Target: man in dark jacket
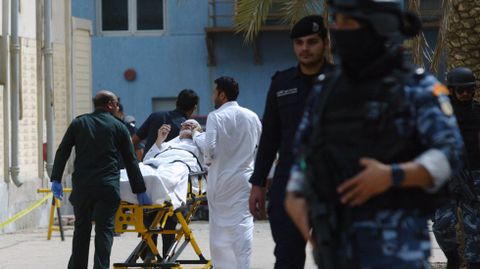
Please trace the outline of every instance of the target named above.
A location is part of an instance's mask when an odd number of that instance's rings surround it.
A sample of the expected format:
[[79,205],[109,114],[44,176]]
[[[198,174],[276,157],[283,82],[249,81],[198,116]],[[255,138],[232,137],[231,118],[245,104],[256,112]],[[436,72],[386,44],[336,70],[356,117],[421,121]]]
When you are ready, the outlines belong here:
[[265,217],[265,205],[266,179],[278,151],[279,158],[274,175],[273,183],[269,191],[269,205],[268,212],[273,238],[276,244],[274,252],[276,258],[275,269],[287,268],[289,269],[304,268],[306,243],[297,229],[286,214],[284,207],[285,190],[291,166],[293,161],[292,144],[294,136],[303,113],[305,104],[310,94],[313,83],[319,75],[332,69],[332,65],[328,63],[325,56],[329,46],[326,29],[321,16],[308,16],[303,18],[294,25],[290,36],[293,42],[293,48],[298,61],[298,66],[274,74],[268,93],[263,120],[263,128],[253,174],[250,180],[252,186],[249,204],[251,213],[255,218],[260,219]]
[[188,119],[193,113],[196,110],[199,99],[195,91],[188,89],[184,89],[178,95],[175,109],[171,111],[161,111],[152,113],[132,137],[136,149],[139,142],[146,138],[146,140],[143,157],[149,150],[155,142],[157,138],[157,133],[159,129],[163,124],[167,124],[171,126],[171,130],[166,140],[166,142],[179,135],[181,123]]
[[149,197],[145,193],[145,184],[138,165],[128,131],[123,123],[111,115],[118,110],[118,99],[112,92],[99,91],[93,100],[95,108],[93,113],[82,115],[73,120],[66,132],[56,152],[51,178],[52,184],[52,192],[56,198],[62,199],[63,191],[61,183],[63,171],[71,153],[72,148],[75,147],[75,154],[74,171],[72,177],[72,192],[69,200],[74,207],[75,225],[72,254],[68,265],[68,269],[87,269],[89,248],[92,225],[93,220],[95,224],[95,246],[94,269],[109,269],[110,254],[113,241],[114,218],[120,202],[119,180],[120,176],[118,154],[120,152],[126,167],[132,190],[137,196],[140,205],[151,204]]

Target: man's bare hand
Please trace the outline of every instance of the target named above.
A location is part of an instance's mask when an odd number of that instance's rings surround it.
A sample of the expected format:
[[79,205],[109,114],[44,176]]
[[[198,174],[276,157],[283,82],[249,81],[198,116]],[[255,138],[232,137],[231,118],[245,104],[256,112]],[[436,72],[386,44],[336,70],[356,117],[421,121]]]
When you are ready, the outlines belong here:
[[266,218],[265,202],[266,192],[266,187],[256,186],[257,185],[252,185],[252,187],[249,200],[249,208],[251,213],[255,218],[260,220]]
[[301,233],[305,240],[310,242],[313,245],[315,245],[315,241],[310,232],[311,230],[308,213],[309,209],[306,199],[303,197],[297,197],[289,191],[286,196],[285,203],[285,207],[286,211],[290,217]]
[[353,177],[349,179],[340,185],[337,190],[341,195],[341,201],[343,204],[347,204],[353,207],[361,205],[374,196],[384,192],[392,186],[391,167],[373,159],[365,158],[360,158],[360,164],[365,167],[365,169]]
[[158,129],[157,134],[157,136],[156,145],[159,146],[165,141],[171,129],[171,126],[168,124],[164,124]]

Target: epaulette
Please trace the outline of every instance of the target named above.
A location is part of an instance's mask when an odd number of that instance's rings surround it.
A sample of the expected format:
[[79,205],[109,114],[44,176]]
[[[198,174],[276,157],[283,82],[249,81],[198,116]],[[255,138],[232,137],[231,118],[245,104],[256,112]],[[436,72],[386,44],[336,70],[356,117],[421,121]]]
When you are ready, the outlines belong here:
[[280,75],[289,74],[287,73],[293,72],[297,72],[297,67],[293,67],[283,70],[276,71],[274,75],[272,76],[272,80],[279,76]]
[[276,71],[275,73],[271,78],[272,80],[276,78],[279,74],[280,73],[282,72],[280,71]]

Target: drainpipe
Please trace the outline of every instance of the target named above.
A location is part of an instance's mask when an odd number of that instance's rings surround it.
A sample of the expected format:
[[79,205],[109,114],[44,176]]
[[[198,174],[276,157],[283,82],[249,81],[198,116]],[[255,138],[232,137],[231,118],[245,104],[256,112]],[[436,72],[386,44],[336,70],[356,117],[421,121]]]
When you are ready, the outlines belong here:
[[54,124],[54,103],[53,80],[53,48],[51,32],[52,6],[52,0],[45,0],[44,5],[44,51],[45,67],[44,71],[45,77],[45,99],[47,134],[47,162],[46,167],[48,176],[50,177],[52,172],[54,157],[54,145],[55,141]]
[[9,1],[2,1],[2,33],[3,37],[2,42],[2,62],[4,75],[3,94],[3,134],[4,132],[3,142],[4,170],[3,172],[4,176],[4,181],[9,184],[10,180],[9,174],[10,158],[10,143],[9,128],[10,130],[9,121],[9,102],[8,102],[10,94],[9,93],[9,88],[8,65],[9,67],[8,58],[8,48],[9,24],[10,26],[9,18],[9,14],[10,10],[9,6]]
[[36,69],[37,79],[36,83],[37,87],[37,113],[38,117],[37,126],[38,160],[39,160],[37,165],[38,169],[38,177],[42,179],[42,187],[45,188],[48,186],[47,181],[48,181],[45,175],[45,171],[44,156],[43,152],[44,150],[43,146],[44,142],[44,132],[45,128],[44,117],[45,112],[44,103],[45,105],[43,85],[44,84],[43,77],[43,14],[44,16],[43,7],[43,0],[36,0],[36,59],[37,57],[36,65]]
[[20,187],[23,183],[18,180],[20,170],[19,163],[19,102],[20,80],[20,41],[18,28],[19,24],[19,0],[12,0],[11,7],[11,44],[10,48],[11,54],[11,81],[10,85],[11,89],[11,142],[12,153],[10,171],[12,180],[17,187]]

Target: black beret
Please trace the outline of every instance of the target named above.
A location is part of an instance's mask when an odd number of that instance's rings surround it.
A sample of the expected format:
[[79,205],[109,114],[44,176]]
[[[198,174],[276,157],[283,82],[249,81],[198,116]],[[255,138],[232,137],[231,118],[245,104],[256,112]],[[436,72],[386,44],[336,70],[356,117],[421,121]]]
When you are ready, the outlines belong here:
[[322,37],[327,35],[326,34],[326,29],[323,21],[323,17],[319,15],[312,15],[304,17],[297,22],[293,27],[290,34],[290,38],[293,39],[310,35],[317,33],[321,35]]

